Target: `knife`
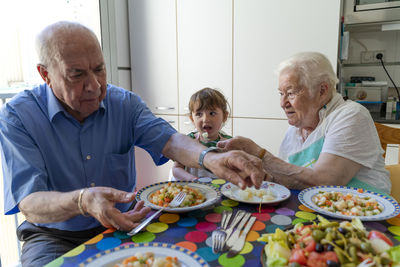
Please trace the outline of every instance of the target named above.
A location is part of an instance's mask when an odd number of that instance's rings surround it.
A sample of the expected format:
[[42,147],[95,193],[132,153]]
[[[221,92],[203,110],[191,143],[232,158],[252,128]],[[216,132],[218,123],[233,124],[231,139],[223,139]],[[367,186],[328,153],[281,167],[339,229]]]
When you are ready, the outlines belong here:
[[242,250],[245,243],[245,240],[247,235],[254,223],[256,219],[256,217],[252,216],[247,223],[246,227],[245,228],[239,237],[231,248],[232,249],[228,252],[227,257],[230,258],[235,256]]
[[225,245],[225,249],[230,249],[234,244],[239,237],[241,229],[242,229],[245,224],[248,220],[252,213],[246,212],[235,231],[233,232],[229,238],[228,240],[227,238]]

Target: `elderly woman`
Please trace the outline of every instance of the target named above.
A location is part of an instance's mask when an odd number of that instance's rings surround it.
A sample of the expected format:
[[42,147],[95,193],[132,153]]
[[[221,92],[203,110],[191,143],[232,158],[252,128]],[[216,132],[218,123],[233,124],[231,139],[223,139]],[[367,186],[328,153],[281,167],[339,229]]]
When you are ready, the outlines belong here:
[[301,189],[318,185],[346,185],[389,194],[391,189],[389,174],[384,167],[383,151],[372,119],[367,109],[355,102],[343,100],[342,96],[336,92],[335,87],[337,79],[329,60],[322,54],[314,52],[304,52],[296,55],[281,63],[278,70],[279,76],[279,84],[280,104],[288,119],[289,127],[280,147],[279,158],[273,155],[249,139],[242,137],[238,137],[217,143],[219,147],[226,150],[241,149],[251,154],[262,157],[264,168],[271,180],[293,189]]

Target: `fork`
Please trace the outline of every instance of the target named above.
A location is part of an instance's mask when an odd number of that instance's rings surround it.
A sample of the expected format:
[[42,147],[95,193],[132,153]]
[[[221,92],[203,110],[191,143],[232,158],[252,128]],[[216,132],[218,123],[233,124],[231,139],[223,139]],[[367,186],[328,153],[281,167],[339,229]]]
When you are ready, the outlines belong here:
[[223,244],[225,240],[227,234],[226,232],[228,224],[232,215],[232,211],[230,211],[224,210],[222,214],[221,225],[220,229],[214,230],[212,234],[212,245],[213,253],[215,254],[221,251],[223,247]]
[[136,234],[144,227],[154,218],[159,214],[166,208],[169,207],[173,208],[178,206],[182,203],[186,196],[186,192],[182,192],[182,190],[180,193],[176,195],[172,201],[170,202],[168,206],[163,207],[145,220],[140,224],[129,232],[128,231],[127,235],[132,236]]

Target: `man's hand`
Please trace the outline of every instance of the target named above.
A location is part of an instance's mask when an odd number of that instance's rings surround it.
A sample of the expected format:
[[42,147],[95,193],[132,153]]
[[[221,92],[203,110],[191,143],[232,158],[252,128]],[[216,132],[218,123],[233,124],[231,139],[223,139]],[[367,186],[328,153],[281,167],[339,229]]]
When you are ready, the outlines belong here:
[[115,206],[116,203],[127,203],[133,201],[135,197],[134,193],[129,193],[115,189],[106,187],[93,187],[87,189],[82,198],[82,206],[84,210],[99,221],[104,227],[112,227],[118,230],[130,231],[139,224],[139,223],[147,214],[151,209],[148,207],[144,207],[144,202],[142,201],[138,202],[132,210],[122,213]]
[[245,151],[247,153],[257,157],[259,156],[262,149],[262,148],[253,141],[251,139],[239,136],[233,138],[218,142],[217,145],[218,148],[222,149],[222,151],[239,150]]
[[257,188],[259,188],[265,177],[265,173],[262,167],[262,161],[258,158],[248,154],[242,151],[230,151],[225,153],[212,153],[214,152],[207,153],[204,159],[204,165],[219,177],[222,177],[244,189],[248,186],[252,186],[253,185]]

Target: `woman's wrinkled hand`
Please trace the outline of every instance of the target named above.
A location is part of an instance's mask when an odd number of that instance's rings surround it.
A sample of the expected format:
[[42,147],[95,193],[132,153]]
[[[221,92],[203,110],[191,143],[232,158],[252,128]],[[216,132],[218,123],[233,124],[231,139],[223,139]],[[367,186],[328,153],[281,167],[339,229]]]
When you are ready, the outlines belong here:
[[260,155],[260,151],[263,149],[253,141],[251,139],[239,136],[233,138],[218,142],[217,145],[218,148],[222,149],[222,151],[239,150],[245,151],[247,153],[257,157]]
[[95,218],[105,227],[112,227],[118,230],[129,231],[138,225],[151,209],[148,207],[144,207],[144,202],[140,201],[135,205],[134,209],[123,213],[115,207],[115,203],[128,203],[133,201],[135,197],[135,193],[130,193],[107,187],[91,187],[93,188],[88,188],[82,197],[82,206],[85,211]]

